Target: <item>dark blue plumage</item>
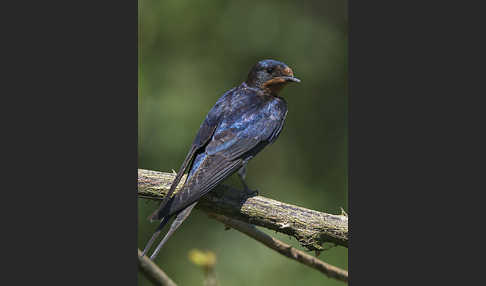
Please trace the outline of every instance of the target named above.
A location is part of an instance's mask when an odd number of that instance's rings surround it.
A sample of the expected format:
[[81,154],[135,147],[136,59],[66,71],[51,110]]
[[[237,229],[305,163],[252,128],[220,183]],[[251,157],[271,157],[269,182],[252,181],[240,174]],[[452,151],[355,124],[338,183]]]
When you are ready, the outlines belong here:
[[[247,80],[239,86],[228,91],[219,99],[209,112],[199,130],[189,152],[180,169],[174,181],[168,194],[159,207],[149,219],[163,221],[143,252],[147,252],[155,238],[171,216],[177,215],[175,220],[169,232],[157,248],[151,258],[155,257],[163,244],[188,215],[199,199],[223,180],[240,169],[245,167],[247,162],[266,146],[274,142],[280,133],[287,113],[287,106],[285,100],[277,95],[283,86],[289,82],[301,82],[294,77],[291,69],[283,63],[273,60],[265,60],[259,62],[251,69]],[[177,194],[171,197],[183,174],[189,168],[189,174],[183,187]]]

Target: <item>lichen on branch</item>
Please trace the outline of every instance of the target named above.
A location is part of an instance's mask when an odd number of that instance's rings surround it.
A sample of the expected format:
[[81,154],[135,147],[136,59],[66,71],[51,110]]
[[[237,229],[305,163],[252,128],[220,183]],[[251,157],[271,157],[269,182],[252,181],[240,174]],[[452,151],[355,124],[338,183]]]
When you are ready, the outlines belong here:
[[[209,213],[217,213],[235,219],[273,230],[295,237],[303,247],[311,251],[318,251],[323,250],[322,243],[329,242],[346,247],[348,246],[348,215],[333,215],[281,202],[261,196],[246,197],[239,191],[224,185],[220,185],[201,199],[197,207]],[[167,193],[176,174],[138,169],[138,193],[140,197],[158,200],[163,199]],[[184,176],[176,191],[184,184]]]

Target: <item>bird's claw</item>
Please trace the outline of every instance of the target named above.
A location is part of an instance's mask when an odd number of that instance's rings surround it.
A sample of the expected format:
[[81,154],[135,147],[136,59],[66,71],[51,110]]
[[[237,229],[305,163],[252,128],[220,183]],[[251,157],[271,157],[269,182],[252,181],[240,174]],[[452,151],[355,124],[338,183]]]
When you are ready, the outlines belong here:
[[245,200],[251,197],[257,196],[259,195],[259,191],[257,189],[253,190],[249,189],[250,188],[245,188],[243,192],[243,196]]
[[248,190],[246,191],[249,197],[257,196],[259,195],[259,191],[256,189],[254,190]]

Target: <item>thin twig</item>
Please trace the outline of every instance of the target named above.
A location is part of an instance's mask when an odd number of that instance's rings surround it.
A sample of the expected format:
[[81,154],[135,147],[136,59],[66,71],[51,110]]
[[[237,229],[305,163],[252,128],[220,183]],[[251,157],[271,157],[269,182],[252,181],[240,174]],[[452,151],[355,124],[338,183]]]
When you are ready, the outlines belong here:
[[[322,243],[329,242],[346,247],[348,243],[348,217],[344,215],[335,215],[308,209],[267,198],[262,196],[244,197],[240,191],[224,185],[220,185],[200,200],[197,207],[207,212],[215,213],[229,217],[233,219],[260,226],[295,237],[301,245],[311,251],[323,250]],[[138,169],[138,196],[157,200],[163,199],[167,193],[176,174]],[[177,192],[185,181],[184,176],[175,192]]]
[[255,226],[229,218],[225,216],[212,213],[210,213],[209,216],[223,223],[228,226],[237,230],[262,243],[268,247],[290,258],[317,270],[332,278],[346,282],[348,281],[348,271],[339,268],[324,262],[312,256],[294,248],[291,246],[259,230]]
[[138,248],[138,254],[139,266],[148,279],[157,285],[172,286],[177,286],[165,272],[161,269],[146,256],[142,256],[142,251]]

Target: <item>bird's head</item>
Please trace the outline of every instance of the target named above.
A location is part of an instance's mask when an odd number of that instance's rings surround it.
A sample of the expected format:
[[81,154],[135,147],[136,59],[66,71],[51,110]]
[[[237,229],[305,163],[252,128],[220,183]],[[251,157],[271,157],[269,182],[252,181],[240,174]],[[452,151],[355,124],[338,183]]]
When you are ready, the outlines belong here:
[[267,59],[268,60],[263,60],[254,65],[248,74],[248,78],[246,82],[249,86],[259,88],[269,93],[273,94],[277,94],[287,83],[292,82],[300,82],[300,80],[294,77],[292,69],[285,64],[281,62],[275,60]]

